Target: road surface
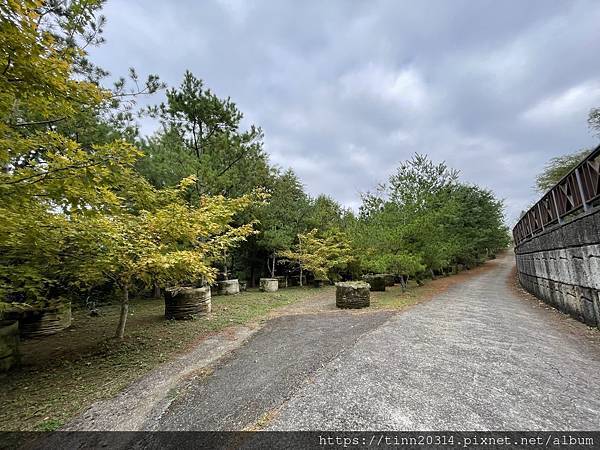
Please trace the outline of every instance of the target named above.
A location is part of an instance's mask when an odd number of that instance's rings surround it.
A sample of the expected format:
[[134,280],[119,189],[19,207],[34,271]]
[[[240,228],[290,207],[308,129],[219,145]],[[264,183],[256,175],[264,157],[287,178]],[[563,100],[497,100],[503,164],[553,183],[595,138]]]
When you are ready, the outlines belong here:
[[212,372],[196,378],[181,386],[168,408],[145,422],[143,428],[153,430],[230,430],[253,429],[282,430],[498,430],[600,429],[600,332],[573,320],[519,292],[512,284],[513,254],[508,254],[490,263],[491,267],[429,300],[404,311],[361,313],[330,311],[317,314],[299,314],[273,319],[245,343],[215,365]]

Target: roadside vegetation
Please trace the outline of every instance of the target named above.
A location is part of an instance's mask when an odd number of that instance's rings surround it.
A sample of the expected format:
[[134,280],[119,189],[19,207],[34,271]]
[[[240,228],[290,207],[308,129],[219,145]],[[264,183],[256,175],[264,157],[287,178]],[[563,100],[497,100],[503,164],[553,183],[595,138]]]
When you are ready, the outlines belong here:
[[[371,193],[364,193],[359,211],[348,210],[327,195],[310,196],[293,170],[273,166],[263,146],[263,130],[258,126],[241,127],[243,114],[231,99],[217,97],[196,74],[185,72],[178,87],[166,87],[154,73],[143,78],[133,69],[110,86],[108,73],[91,62],[85,49],[103,42],[102,0],[46,1],[7,1],[0,4],[0,197],[0,319],[20,320],[57,305],[73,307],[73,325],[48,338],[22,342],[23,366],[2,375],[2,429],[54,429],[91,401],[111,396],[138,377],[211,332],[260,319],[276,307],[308,298],[315,292],[296,288],[274,293],[244,293],[234,297],[214,297],[212,314],[185,322],[165,321],[162,295],[168,288],[212,286],[218,280],[239,279],[254,288],[262,277],[283,276],[303,282],[359,279],[369,273],[390,273],[409,285],[409,290],[375,297],[375,307],[402,307],[411,302],[412,285],[482,263],[509,244],[508,230],[503,222],[503,204],[491,191],[462,181],[457,170],[418,154],[399,164],[392,176]],[[138,117],[154,118],[160,126],[150,137],[140,134]],[[164,90],[165,101],[140,109],[135,100]]]
[[577,166],[588,156],[593,149],[583,149],[576,152],[551,158],[547,163],[542,171],[536,178],[536,189],[540,194],[544,194]]
[[[546,164],[541,172],[537,175],[535,188],[540,194],[544,194],[570,172],[593,151],[594,148],[584,148],[574,152],[565,154],[551,158]],[[600,108],[592,108],[589,113],[588,118],[588,125],[591,132],[598,137],[600,137]]]
[[[331,286],[322,289],[293,287],[273,293],[265,293],[254,290],[234,296],[218,296],[213,298],[211,315],[188,321],[164,320],[164,305],[152,298],[134,299],[129,310],[129,333],[117,346],[113,337],[113,326],[120,313],[119,304],[102,306],[98,316],[91,316],[85,307],[74,309],[73,324],[68,330],[42,339],[33,339],[22,342],[22,366],[8,374],[0,374],[3,390],[3,410],[0,421],[0,429],[15,431],[49,431],[58,429],[78,413],[97,401],[113,397],[135,380],[156,367],[189,350],[208,336],[235,326],[257,326],[272,314],[285,314],[285,306],[305,303],[310,314],[316,311],[310,305],[319,302],[334,303],[335,293]],[[446,289],[469,272],[465,272],[459,276],[440,278],[420,286],[413,280],[405,287],[397,285],[380,292],[371,292],[371,309],[401,310],[421,302]]]
[[[255,286],[259,277],[294,274],[329,280],[356,278],[367,272],[386,272],[414,277],[450,269],[453,264],[473,264],[508,244],[508,232],[502,221],[502,203],[487,190],[460,182],[459,172],[420,154],[400,164],[395,174],[374,192],[365,194],[358,215],[325,195],[310,197],[293,171],[271,166],[262,145],[263,131],[257,126],[241,129],[242,113],[231,99],[218,98],[196,75],[186,71],[180,86],[167,89],[165,102],[140,110],[135,108],[135,98],[166,88],[155,74],[143,81],[132,68],[128,80],[120,79],[110,88],[102,87],[108,74],[88,60],[85,48],[102,43],[103,17],[99,15],[101,1],[46,2],[30,0],[1,6],[5,24],[0,34],[6,69],[0,79],[1,133],[0,160],[5,170],[0,173],[1,215],[0,304],[6,310],[21,304],[31,307],[89,299],[92,303],[108,295],[121,299],[121,313],[115,335],[121,338],[125,335],[128,299],[152,287],[157,290],[175,286],[213,283],[218,277],[239,278]],[[137,114],[153,117],[162,125],[153,136],[141,136],[136,121]]]

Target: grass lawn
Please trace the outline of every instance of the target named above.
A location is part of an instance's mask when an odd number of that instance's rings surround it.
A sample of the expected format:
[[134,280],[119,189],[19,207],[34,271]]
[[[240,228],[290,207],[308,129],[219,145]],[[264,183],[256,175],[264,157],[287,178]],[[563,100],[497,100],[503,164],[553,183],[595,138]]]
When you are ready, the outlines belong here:
[[86,310],[74,310],[72,327],[57,334],[41,339],[26,340],[21,342],[22,367],[0,376],[2,387],[0,399],[0,430],[55,430],[81,410],[98,400],[112,397],[141,375],[185,350],[208,335],[235,324],[247,324],[265,317],[270,310],[318,295],[320,290],[309,288],[288,288],[275,293],[247,292],[234,296],[215,296],[212,300],[212,312],[210,316],[188,321],[168,321],[164,319],[164,302],[160,300],[146,299],[132,301],[124,341],[115,341],[113,337],[118,320],[118,305],[103,307],[99,317],[89,317]]

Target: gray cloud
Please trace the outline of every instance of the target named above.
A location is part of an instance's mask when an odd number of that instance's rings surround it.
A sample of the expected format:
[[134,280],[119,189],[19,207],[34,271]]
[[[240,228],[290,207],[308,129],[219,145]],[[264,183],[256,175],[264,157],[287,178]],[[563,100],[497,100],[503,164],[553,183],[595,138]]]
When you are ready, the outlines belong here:
[[274,163],[295,169],[311,194],[326,193],[348,206],[357,207],[359,192],[371,189],[390,174],[398,162],[418,151],[461,170],[464,179],[490,188],[507,201],[507,220],[512,223],[520,210],[537,197],[532,188],[534,177],[550,157],[597,143],[585,127],[588,109],[600,104],[600,4],[594,0],[565,2],[531,1],[433,1],[411,2],[385,1],[340,1],[316,2],[229,0],[197,2],[191,0],[174,2],[109,0],[105,12],[108,19],[105,45],[91,51],[95,61],[118,76],[134,65],[140,73],[158,73],[169,85],[178,85],[185,69],[190,69],[220,96],[231,96],[246,116],[246,122],[261,125],[266,132],[265,145]]

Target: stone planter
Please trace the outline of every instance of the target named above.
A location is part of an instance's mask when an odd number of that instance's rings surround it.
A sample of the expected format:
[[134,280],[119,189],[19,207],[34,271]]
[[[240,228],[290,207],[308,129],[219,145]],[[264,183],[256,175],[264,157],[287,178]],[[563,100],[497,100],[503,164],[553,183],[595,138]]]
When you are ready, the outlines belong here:
[[19,322],[15,320],[4,320],[0,322],[0,373],[8,370],[19,363],[19,354],[18,350],[19,340]]
[[314,279],[312,282],[312,286],[316,288],[322,288],[324,285],[324,280],[318,279]]
[[280,289],[287,288],[288,286],[288,280],[287,276],[277,276],[278,284],[278,288]]
[[260,289],[261,291],[266,292],[274,292],[278,290],[279,284],[278,279],[276,278],[260,278],[260,283],[259,281]]
[[19,333],[21,337],[26,338],[42,337],[54,334],[70,326],[72,318],[71,311],[71,302],[57,302],[44,307],[33,307],[13,312],[7,314],[9,320],[18,320],[19,324]]
[[395,285],[395,276],[392,274],[383,274],[385,282],[386,287],[391,287]]
[[211,291],[209,286],[199,288],[187,287],[178,287],[165,290],[165,318],[179,320],[188,320],[196,317],[205,315],[211,312]]
[[386,281],[384,275],[377,274],[375,275],[367,275],[363,276],[363,280],[370,285],[370,291],[385,291]]
[[370,288],[369,283],[358,281],[356,282],[342,282],[336,283],[336,307],[341,308],[359,308],[368,307],[370,304]]
[[239,282],[236,278],[232,280],[227,280],[217,282],[217,291],[219,295],[234,295],[240,292]]
[[247,281],[239,281],[239,288],[240,292],[247,291]]

